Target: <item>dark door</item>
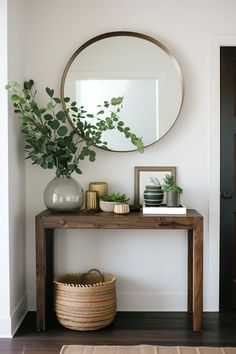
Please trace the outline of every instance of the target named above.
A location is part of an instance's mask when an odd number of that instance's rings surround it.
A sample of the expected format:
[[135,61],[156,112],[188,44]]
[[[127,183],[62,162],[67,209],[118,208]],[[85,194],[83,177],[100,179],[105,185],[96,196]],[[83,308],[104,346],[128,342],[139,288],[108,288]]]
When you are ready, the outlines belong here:
[[220,55],[221,99],[221,187],[221,209],[220,222],[221,226],[220,243],[220,310],[230,310],[236,308],[236,47],[222,47]]

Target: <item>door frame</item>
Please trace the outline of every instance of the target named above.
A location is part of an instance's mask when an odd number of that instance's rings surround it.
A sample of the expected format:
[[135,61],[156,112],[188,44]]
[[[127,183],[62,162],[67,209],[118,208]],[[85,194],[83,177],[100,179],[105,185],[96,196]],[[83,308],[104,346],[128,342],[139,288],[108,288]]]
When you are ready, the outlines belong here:
[[207,307],[210,311],[219,310],[220,260],[220,47],[225,46],[236,46],[236,35],[215,35],[210,37],[209,58],[209,124],[208,128],[209,134],[209,211],[209,218],[208,261],[208,284],[209,284],[207,300],[208,302]]

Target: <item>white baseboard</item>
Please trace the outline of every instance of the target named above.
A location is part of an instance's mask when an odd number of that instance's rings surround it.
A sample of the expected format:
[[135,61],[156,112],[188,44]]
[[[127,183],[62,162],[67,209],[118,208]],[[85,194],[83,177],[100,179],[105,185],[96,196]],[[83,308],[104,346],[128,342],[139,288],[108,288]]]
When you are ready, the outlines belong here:
[[14,310],[12,311],[11,316],[1,317],[0,318],[0,338],[12,338],[16,332],[23,320],[27,312],[27,301],[26,294],[18,303]]
[[12,311],[11,316],[11,331],[13,337],[22,322],[24,318],[27,313],[27,298],[25,294],[23,297],[18,303],[14,310]]

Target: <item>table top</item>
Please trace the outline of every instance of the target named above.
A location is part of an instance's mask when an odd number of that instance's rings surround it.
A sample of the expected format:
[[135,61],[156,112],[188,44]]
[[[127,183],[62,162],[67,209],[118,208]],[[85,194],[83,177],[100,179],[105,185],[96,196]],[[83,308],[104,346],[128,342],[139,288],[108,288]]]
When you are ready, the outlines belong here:
[[193,209],[188,209],[186,214],[176,215],[178,214],[158,215],[145,215],[141,212],[132,212],[128,214],[120,214],[100,212],[97,213],[93,212],[88,212],[84,210],[73,212],[53,212],[49,210],[45,210],[36,216],[36,222],[42,222],[44,228],[48,228],[89,229],[193,229],[197,223],[203,219],[202,215]]

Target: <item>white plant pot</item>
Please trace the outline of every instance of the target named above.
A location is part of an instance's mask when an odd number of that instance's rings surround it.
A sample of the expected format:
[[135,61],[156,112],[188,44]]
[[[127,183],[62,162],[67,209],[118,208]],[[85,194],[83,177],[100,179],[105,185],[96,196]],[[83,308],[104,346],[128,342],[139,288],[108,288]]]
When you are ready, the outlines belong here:
[[114,207],[116,203],[117,202],[112,202],[100,200],[100,209],[104,212],[114,212]]

